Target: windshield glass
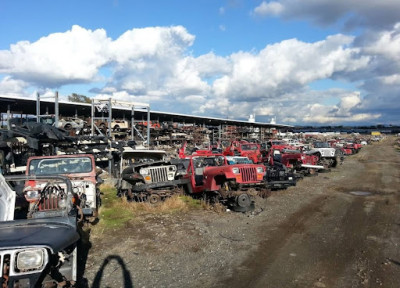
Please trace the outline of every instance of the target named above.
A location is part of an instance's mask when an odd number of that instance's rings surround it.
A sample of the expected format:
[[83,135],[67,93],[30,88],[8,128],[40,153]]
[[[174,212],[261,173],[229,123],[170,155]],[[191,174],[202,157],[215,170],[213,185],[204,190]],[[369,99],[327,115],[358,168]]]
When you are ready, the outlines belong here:
[[228,162],[229,165],[238,164],[253,164],[253,161],[249,159],[246,157],[233,157],[229,159]]
[[194,167],[198,168],[201,167],[220,166],[225,164],[225,158],[222,156],[218,156],[216,157],[194,157],[193,159],[193,163]]
[[127,167],[131,165],[143,163],[150,163],[158,161],[163,161],[166,156],[166,152],[156,152],[136,151],[134,152],[123,152],[121,159],[121,171]]
[[40,120],[41,123],[46,124],[52,125],[55,121],[55,119],[54,118],[46,117],[41,117]]
[[62,174],[83,173],[87,173],[91,172],[93,168],[91,158],[87,157],[72,157],[68,158],[56,158],[34,159],[30,161],[29,170],[29,175],[49,175]]
[[329,144],[325,142],[315,142],[314,145],[315,148],[330,148]]
[[241,147],[242,150],[250,150],[254,151],[258,149],[258,145],[256,144],[243,144]]

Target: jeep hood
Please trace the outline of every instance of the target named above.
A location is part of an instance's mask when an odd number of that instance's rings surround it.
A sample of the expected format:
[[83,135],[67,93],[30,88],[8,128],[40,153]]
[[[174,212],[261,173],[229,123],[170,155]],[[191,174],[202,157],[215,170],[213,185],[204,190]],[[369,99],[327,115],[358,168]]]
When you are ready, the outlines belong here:
[[57,252],[69,246],[74,243],[80,238],[73,220],[65,217],[59,219],[35,219],[23,220],[0,222],[0,249],[12,247],[37,246],[47,246],[51,248],[53,252]]

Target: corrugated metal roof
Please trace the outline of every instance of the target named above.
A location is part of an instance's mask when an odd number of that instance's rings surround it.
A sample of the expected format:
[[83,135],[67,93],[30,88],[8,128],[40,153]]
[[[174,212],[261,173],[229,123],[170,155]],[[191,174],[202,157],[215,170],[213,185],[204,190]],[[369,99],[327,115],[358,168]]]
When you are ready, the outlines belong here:
[[[292,128],[292,125],[266,123],[260,122],[253,122],[238,120],[220,118],[185,114],[150,110],[151,114],[151,120],[168,121],[203,124],[216,126],[222,124],[228,125],[260,127],[271,128]],[[0,113],[6,113],[9,104],[11,111],[23,114],[29,114],[36,115],[36,98],[13,96],[6,96],[0,95]],[[59,114],[70,118],[76,114],[79,116],[90,117],[91,113],[91,103],[77,103],[63,100],[59,100]],[[55,112],[54,105],[55,99],[46,97],[46,98],[41,97],[41,114],[54,114]],[[127,106],[125,107],[121,107],[116,104],[117,106],[113,107],[112,114],[113,118],[121,118],[130,119],[131,112],[132,108]],[[142,109],[134,107],[135,119],[147,121],[146,110],[144,106],[149,104],[137,103]],[[125,105],[130,102],[124,102]]]

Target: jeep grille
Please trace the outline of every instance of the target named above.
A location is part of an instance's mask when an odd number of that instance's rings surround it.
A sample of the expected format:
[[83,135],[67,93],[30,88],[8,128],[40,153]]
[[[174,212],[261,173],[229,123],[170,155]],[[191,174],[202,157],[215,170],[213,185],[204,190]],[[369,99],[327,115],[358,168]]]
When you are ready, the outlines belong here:
[[166,167],[153,167],[149,168],[150,173],[151,177],[153,183],[162,182],[168,181],[168,170],[169,166],[164,166]]
[[256,169],[255,167],[251,167],[249,168],[240,168],[239,170],[242,176],[242,181],[245,182],[253,182],[257,181],[257,174]]
[[39,211],[54,210],[58,210],[59,208],[58,203],[61,198],[59,196],[52,194],[49,195],[44,199],[40,201],[39,206]]

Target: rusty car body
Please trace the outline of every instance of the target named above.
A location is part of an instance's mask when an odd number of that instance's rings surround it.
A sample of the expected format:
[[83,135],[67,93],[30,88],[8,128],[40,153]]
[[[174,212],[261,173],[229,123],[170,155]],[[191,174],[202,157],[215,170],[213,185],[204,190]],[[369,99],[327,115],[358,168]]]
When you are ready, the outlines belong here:
[[[40,287],[76,287],[77,279],[77,246],[80,238],[77,227],[78,211],[72,200],[73,196],[71,183],[67,177],[53,176],[39,176],[35,177],[27,176],[8,176],[4,177],[0,174],[0,287],[5,288],[17,287],[21,288]],[[32,205],[27,205],[27,196],[31,191],[22,192],[15,189],[20,181],[29,181],[34,179],[46,183],[41,190],[35,192],[37,196]],[[38,206],[53,200],[58,202],[57,208],[40,210]]]
[[234,210],[243,212],[254,209],[254,205],[253,196],[257,195],[257,188],[261,190],[265,188],[264,178],[266,171],[265,166],[260,164],[237,164],[229,165],[225,156],[221,154],[211,154],[189,156],[185,159],[187,162],[187,172],[183,177],[190,180],[189,193],[194,196],[204,197],[209,199],[213,202],[221,202]]
[[[68,177],[72,184],[72,190],[79,198],[79,206],[83,211],[84,215],[97,217],[98,210],[101,203],[100,191],[99,186],[103,181],[98,177],[96,169],[94,156],[90,154],[74,154],[72,155],[40,156],[36,156],[28,158],[26,173],[27,176],[42,176],[59,175]],[[30,180],[25,185],[25,190],[29,187],[35,189],[44,185],[44,183],[40,181],[34,181]]]
[[178,193],[183,193],[182,186],[188,184],[188,180],[179,177],[179,172],[176,165],[172,163],[168,157],[166,152],[162,150],[133,149],[129,147],[125,147],[121,153],[121,160],[119,164],[119,169],[120,173],[117,185],[118,195],[125,196],[130,200],[141,201],[139,202],[147,201],[154,204],[159,201]]

